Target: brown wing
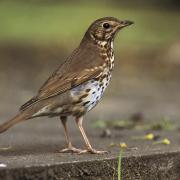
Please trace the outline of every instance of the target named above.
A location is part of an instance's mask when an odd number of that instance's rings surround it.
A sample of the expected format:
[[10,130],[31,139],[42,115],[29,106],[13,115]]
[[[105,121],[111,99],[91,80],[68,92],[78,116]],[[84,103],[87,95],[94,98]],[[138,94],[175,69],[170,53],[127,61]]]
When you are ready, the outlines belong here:
[[81,71],[77,72],[73,74],[67,74],[67,75],[60,78],[55,79],[50,81],[44,88],[42,88],[38,95],[38,99],[46,99],[53,96],[57,95],[66,91],[83,83],[99,75],[100,74],[100,70],[97,70],[93,72]]
[[61,65],[43,85],[40,89],[36,97],[33,98],[21,107],[21,111],[22,110],[41,100],[49,98],[55,96],[64,92],[85,82],[89,80],[98,76],[101,72],[101,68],[93,68],[102,66],[103,62],[103,60],[99,55],[98,49],[97,49],[92,45],[84,45],[79,48],[66,60],[64,64]]

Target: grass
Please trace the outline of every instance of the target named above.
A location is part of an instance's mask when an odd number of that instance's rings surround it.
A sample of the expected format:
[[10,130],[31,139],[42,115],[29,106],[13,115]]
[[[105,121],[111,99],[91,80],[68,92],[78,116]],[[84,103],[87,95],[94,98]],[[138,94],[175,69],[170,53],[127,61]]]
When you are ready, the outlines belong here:
[[122,149],[119,154],[118,165],[118,180],[122,180],[121,179],[122,165]]
[[[0,3],[0,20],[1,24],[0,33],[0,41],[21,41],[31,43],[60,43],[66,45],[71,41],[70,46],[77,43],[84,33],[90,23],[97,18],[105,16],[114,16],[123,19],[129,19],[135,21],[135,25],[122,31],[116,42],[122,46],[150,46],[150,45],[154,46],[168,44],[178,40],[179,36],[180,28],[179,18],[180,12],[155,9],[133,8],[122,7],[104,3],[72,3],[38,3],[5,1]],[[117,42],[122,40],[122,44]]]
[[117,129],[129,129],[144,130],[148,131],[149,130],[160,130],[173,131],[179,129],[180,129],[180,125],[176,123],[171,119],[167,117],[163,117],[160,119],[155,120],[151,121],[145,121],[145,119],[139,122],[140,121],[133,121],[131,118],[127,119],[111,120],[105,121],[101,120],[97,120],[93,125],[93,127],[98,128],[104,129],[108,128]]
[[[123,153],[122,148],[119,153],[118,160],[118,180],[121,180],[122,166],[122,151]],[[114,180],[115,178],[115,170],[112,178]]]

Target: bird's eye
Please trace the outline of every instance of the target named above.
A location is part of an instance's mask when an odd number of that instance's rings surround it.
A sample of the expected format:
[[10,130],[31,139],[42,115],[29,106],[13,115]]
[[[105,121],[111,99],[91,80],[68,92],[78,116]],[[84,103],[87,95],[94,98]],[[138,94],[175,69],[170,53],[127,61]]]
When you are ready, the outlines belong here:
[[108,29],[110,28],[110,24],[108,23],[104,23],[103,26],[103,28]]

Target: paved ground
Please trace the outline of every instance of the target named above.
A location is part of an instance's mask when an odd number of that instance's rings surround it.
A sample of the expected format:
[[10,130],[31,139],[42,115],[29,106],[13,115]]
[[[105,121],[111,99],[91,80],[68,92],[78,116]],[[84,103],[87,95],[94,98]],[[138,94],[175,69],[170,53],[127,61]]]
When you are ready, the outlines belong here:
[[[109,151],[109,153],[105,155],[79,155],[70,153],[66,154],[56,153],[57,149],[63,148],[64,144],[64,139],[62,127],[59,125],[59,121],[55,119],[50,119],[52,123],[45,119],[40,119],[33,122],[26,122],[14,128],[8,132],[0,136],[0,179],[71,179],[112,179],[113,175],[117,178],[117,158],[120,150],[119,147],[110,147],[110,143],[115,143],[126,142],[130,149],[125,150],[123,154],[123,179],[156,179],[171,180],[180,178],[179,166],[180,156],[180,132],[156,132],[154,133],[160,135],[160,138],[168,137],[171,141],[171,145],[152,145],[153,141],[141,140],[134,140],[133,136],[142,136],[147,132],[130,130],[112,130],[112,137],[101,137],[103,131],[98,129],[85,125],[92,144],[98,149],[105,149]],[[76,128],[72,128],[75,124],[70,120],[70,126],[73,144],[83,148],[84,144],[80,135]]]

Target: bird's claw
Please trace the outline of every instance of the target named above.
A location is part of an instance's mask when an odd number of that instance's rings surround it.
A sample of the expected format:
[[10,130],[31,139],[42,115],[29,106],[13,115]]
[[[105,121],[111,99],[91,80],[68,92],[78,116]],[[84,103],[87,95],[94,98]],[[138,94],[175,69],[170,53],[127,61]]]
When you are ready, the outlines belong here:
[[92,149],[87,148],[89,149],[86,149],[82,150],[84,149],[79,149],[72,146],[62,149],[57,151],[60,153],[78,153],[79,155],[84,154],[104,154],[109,152],[107,151],[101,151],[91,148]]
[[64,153],[78,153],[78,154],[82,151],[84,150],[76,148],[72,146],[70,147],[68,147],[60,150],[57,152]]
[[77,154],[86,154],[88,153],[93,154],[104,154],[109,152],[107,151],[101,151],[94,149],[87,149],[83,150]]

